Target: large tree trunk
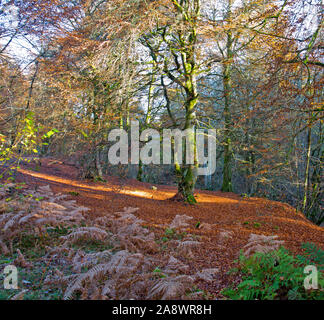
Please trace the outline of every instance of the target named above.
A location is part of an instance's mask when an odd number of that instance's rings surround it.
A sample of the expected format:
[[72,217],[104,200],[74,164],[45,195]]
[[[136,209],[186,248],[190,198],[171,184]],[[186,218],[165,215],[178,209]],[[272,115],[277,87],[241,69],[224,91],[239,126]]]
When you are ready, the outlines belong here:
[[310,165],[311,147],[311,135],[312,131],[310,126],[308,129],[307,142],[307,148],[306,163],[305,172],[304,185],[304,189],[303,204],[302,209],[304,213],[306,212],[308,195],[309,176],[310,174]]
[[226,59],[223,64],[223,76],[224,98],[224,118],[225,122],[224,135],[224,157],[223,178],[223,182],[221,190],[224,192],[232,192],[232,149],[231,132],[232,128],[231,109],[232,84],[231,75],[231,66],[233,57],[232,46],[233,40],[232,35],[230,31],[228,31],[227,36],[227,43],[226,47],[227,51],[227,55]]
[[[197,166],[198,166],[196,154],[196,143],[195,138],[194,125],[196,118],[194,112],[188,112],[186,124],[185,129],[190,129],[192,133],[188,136],[189,142],[193,147],[194,155],[194,164],[182,164],[181,166],[177,163],[175,163],[175,168],[176,174],[178,181],[178,193],[171,199],[178,201],[182,201],[190,203],[196,203],[194,195],[194,190],[197,179]],[[194,106],[196,105],[196,102],[191,105]]]
[[178,180],[178,192],[175,197],[172,198],[175,200],[179,200],[184,201],[190,203],[196,203],[194,195],[194,190],[197,179],[197,171],[198,163],[197,159],[196,140],[194,128],[195,128],[196,118],[195,110],[198,102],[197,83],[196,84],[195,64],[194,55],[192,54],[187,55],[183,54],[182,57],[185,66],[191,65],[186,71],[186,87],[185,89],[187,98],[185,106],[186,112],[186,116],[185,125],[183,129],[185,130],[189,129],[190,134],[188,135],[189,143],[192,147],[194,155],[194,163],[186,163],[181,165],[181,166],[177,163],[175,163],[175,169]]
[[96,168],[98,176],[101,179],[103,179],[103,172],[101,163],[100,158],[100,152],[98,148],[96,151],[96,156],[95,154],[96,160],[95,158],[96,164]]
[[[144,128],[142,129],[146,129],[146,127],[148,127],[151,121],[152,111],[154,99],[154,92],[155,86],[154,84],[155,78],[153,73],[152,77],[151,82],[149,86],[148,99],[147,112],[146,114]],[[143,164],[141,160],[140,158],[138,166],[137,180],[141,182],[143,181]]]

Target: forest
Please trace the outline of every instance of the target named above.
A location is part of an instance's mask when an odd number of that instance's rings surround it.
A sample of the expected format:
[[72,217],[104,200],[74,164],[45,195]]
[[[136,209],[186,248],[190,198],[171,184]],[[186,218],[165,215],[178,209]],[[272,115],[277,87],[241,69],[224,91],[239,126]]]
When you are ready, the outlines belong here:
[[0,300],[243,300],[324,300],[324,202],[323,3],[318,0],[1,0],[0,8]]

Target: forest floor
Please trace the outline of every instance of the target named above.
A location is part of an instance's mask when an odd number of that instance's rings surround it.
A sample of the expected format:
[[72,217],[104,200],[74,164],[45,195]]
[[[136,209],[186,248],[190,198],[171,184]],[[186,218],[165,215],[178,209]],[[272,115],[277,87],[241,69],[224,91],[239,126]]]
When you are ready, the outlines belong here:
[[139,182],[133,179],[120,179],[116,177],[105,177],[106,182],[96,182],[78,179],[79,171],[77,167],[54,159],[42,159],[41,165],[30,164],[22,166],[17,178],[18,182],[24,182],[30,187],[34,188],[49,185],[54,193],[61,193],[69,195],[68,199],[76,200],[77,204],[91,209],[89,214],[94,218],[111,214],[122,210],[126,207],[139,208],[134,214],[143,221],[142,226],[155,233],[156,239],[160,239],[161,246],[172,240],[172,232],[169,226],[177,215],[185,215],[191,217],[186,226],[181,232],[184,237],[188,234],[202,243],[194,252],[194,256],[182,260],[190,269],[190,274],[209,268],[215,268],[220,269],[213,282],[198,281],[198,288],[217,298],[221,289],[240,280],[227,273],[234,266],[234,260],[238,258],[240,250],[246,245],[251,234],[266,235],[266,236],[277,235],[279,240],[283,240],[285,247],[295,253],[301,252],[301,243],[312,242],[323,249],[324,243],[324,229],[311,223],[299,212],[289,205],[261,198],[249,198],[230,193],[197,190],[196,195],[198,203],[194,206],[168,200],[177,192],[174,186],[156,185]]

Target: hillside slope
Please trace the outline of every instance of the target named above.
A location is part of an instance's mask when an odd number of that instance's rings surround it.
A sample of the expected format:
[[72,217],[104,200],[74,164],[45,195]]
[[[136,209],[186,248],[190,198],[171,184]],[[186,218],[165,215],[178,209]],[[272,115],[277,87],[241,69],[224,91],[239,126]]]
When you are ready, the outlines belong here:
[[[243,198],[235,194],[209,191],[197,191],[198,205],[189,205],[168,200],[176,193],[176,187],[157,185],[153,189],[151,184],[139,182],[135,180],[123,180],[113,177],[107,177],[107,182],[102,183],[77,180],[78,171],[76,167],[51,159],[42,159],[42,165],[35,170],[35,165],[31,164],[21,168],[18,180],[36,188],[41,185],[50,185],[53,191],[68,194],[70,198],[76,200],[77,204],[90,208],[90,214],[95,218],[121,211],[126,207],[139,208],[134,214],[143,221],[142,225],[146,228],[153,231],[162,244],[162,251],[175,245],[176,239],[165,239],[166,234],[173,226],[184,239],[190,234],[190,240],[195,239],[201,242],[200,246],[192,248],[192,255],[185,257],[177,257],[190,267],[191,272],[198,272],[207,268],[217,268],[219,272],[215,280],[211,283],[203,282],[199,286],[217,295],[220,289],[233,281],[237,281],[226,274],[238,256],[240,250],[246,245],[251,234],[270,236],[277,235],[279,240],[284,241],[284,246],[295,253],[300,252],[300,245],[305,242],[312,242],[323,248],[324,244],[324,228],[315,225],[289,205],[260,198]],[[177,215],[182,217],[173,220]]]

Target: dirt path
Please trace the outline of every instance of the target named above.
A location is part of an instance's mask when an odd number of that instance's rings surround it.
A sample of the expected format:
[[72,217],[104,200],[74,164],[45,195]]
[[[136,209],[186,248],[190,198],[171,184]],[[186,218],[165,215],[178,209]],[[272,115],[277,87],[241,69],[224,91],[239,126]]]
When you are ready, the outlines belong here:
[[[151,184],[138,182],[130,179],[122,181],[114,177],[107,177],[108,181],[104,183],[97,183],[90,181],[82,181],[77,179],[78,171],[76,167],[51,159],[43,159],[39,170],[35,171],[35,165],[30,165],[21,169],[17,179],[35,187],[42,185],[50,185],[55,192],[68,193],[75,192],[75,196],[70,195],[79,204],[91,208],[91,214],[97,216],[119,211],[126,207],[136,207],[140,209],[135,214],[145,221],[146,226],[162,237],[168,227],[176,215],[185,215],[193,217],[186,232],[196,236],[204,243],[195,257],[188,263],[193,270],[198,271],[204,268],[218,268],[222,271],[219,280],[208,287],[208,291],[216,293],[223,287],[233,280],[226,273],[232,265],[233,260],[237,258],[240,249],[246,244],[250,234],[278,235],[279,239],[285,241],[285,247],[295,252],[300,251],[300,245],[305,242],[312,242],[324,248],[324,229],[309,222],[304,216],[289,205],[260,198],[253,198],[245,199],[232,193],[227,193],[207,191],[197,191],[198,204],[193,206],[167,200],[175,194],[177,188],[168,186],[156,185],[157,189],[153,189]],[[202,226],[212,224],[212,228],[197,228],[198,225]]]

